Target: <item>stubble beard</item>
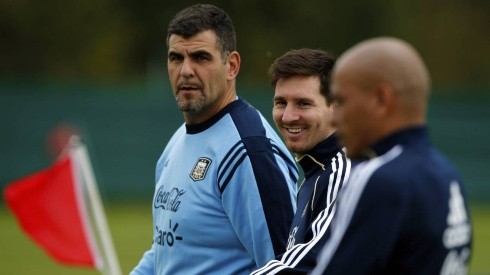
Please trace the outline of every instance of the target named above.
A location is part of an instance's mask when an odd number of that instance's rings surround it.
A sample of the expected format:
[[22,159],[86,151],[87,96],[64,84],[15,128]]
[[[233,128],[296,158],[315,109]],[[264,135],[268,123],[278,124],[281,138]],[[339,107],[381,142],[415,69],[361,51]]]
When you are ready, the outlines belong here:
[[311,143],[311,140],[307,140],[295,141],[295,142],[288,140],[285,141],[286,145],[290,151],[299,156],[301,156],[305,154],[307,154],[317,145]]
[[204,109],[205,105],[205,98],[202,94],[196,99],[187,100],[185,99],[177,96],[176,99],[179,110],[183,112],[193,113],[197,113],[202,111]]

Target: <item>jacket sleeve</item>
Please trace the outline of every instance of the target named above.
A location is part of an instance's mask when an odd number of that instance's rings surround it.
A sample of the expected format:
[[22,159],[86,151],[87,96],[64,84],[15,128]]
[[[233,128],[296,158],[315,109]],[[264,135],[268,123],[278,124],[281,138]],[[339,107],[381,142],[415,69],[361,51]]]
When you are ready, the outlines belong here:
[[[151,275],[155,273],[155,264],[154,249],[154,245],[152,244],[151,248],[144,253],[140,261],[136,267],[130,272],[130,275]],[[157,182],[162,172],[164,164],[165,159],[164,156],[164,152],[157,162],[155,176],[155,182]]]
[[139,263],[130,273],[130,275],[150,275],[154,274],[154,256],[153,245],[152,248],[144,253],[142,258]]
[[337,157],[331,161],[332,170],[328,170],[316,181],[321,183],[322,190],[312,199],[308,205],[313,205],[313,218],[307,229],[312,237],[308,242],[296,244],[286,252],[275,259],[269,262],[263,267],[253,273],[254,275],[263,274],[306,274],[312,271],[316,265],[318,256],[330,234],[329,228],[335,212],[337,195],[344,184],[347,180],[350,172],[350,161],[346,158],[344,154],[339,153]]
[[[333,256],[331,261],[326,271],[327,274],[361,274],[376,270],[380,266],[385,265],[386,255],[389,255],[394,246],[398,234],[402,225],[404,198],[393,193],[389,194],[388,189],[380,190],[373,190],[368,185],[355,210],[352,220],[348,226],[338,248]],[[353,251],[364,256],[353,266],[351,258]]]
[[[396,243],[396,239],[403,227],[403,219],[406,211],[408,195],[389,180],[376,178],[362,173],[354,173],[339,199],[339,210],[332,225],[332,235],[321,252],[318,265],[312,274],[362,274],[377,273],[378,268],[384,266]],[[352,258],[355,254],[364,256],[356,258],[356,264],[352,263]],[[360,182],[366,182],[363,186]]]
[[223,207],[235,229],[237,235],[248,252],[255,259],[256,268],[263,265],[276,256],[285,251],[289,229],[292,219],[295,206],[295,183],[296,179],[289,176],[288,166],[285,159],[272,148],[269,140],[259,137],[252,137],[244,141],[244,147],[241,153],[237,155],[233,163],[219,171],[219,188],[222,195]]
[[319,229],[314,233],[316,234],[309,242],[297,244],[283,254],[268,262],[266,265],[252,273],[253,275],[272,274],[306,274],[314,268],[316,264],[316,258],[329,236],[328,225],[334,212],[333,210],[329,215],[327,208],[313,221],[313,227]]

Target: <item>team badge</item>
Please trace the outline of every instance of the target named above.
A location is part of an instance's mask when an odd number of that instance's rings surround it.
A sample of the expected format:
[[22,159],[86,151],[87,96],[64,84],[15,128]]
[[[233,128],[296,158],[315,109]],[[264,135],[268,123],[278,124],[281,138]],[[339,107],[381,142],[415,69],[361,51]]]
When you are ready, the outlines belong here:
[[212,161],[209,159],[204,157],[200,157],[202,158],[199,158],[195,165],[190,174],[190,176],[194,181],[198,181],[204,179],[206,175],[208,169]]

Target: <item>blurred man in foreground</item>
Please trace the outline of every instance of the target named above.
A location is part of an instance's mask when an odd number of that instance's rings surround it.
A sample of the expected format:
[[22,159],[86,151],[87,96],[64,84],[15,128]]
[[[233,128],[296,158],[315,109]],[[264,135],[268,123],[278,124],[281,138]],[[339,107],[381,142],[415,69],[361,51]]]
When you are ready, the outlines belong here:
[[405,42],[394,38],[375,38],[356,45],[341,56],[334,68],[331,87],[334,98],[338,105],[332,120],[351,159],[357,162],[343,191],[339,196],[338,211],[332,223],[332,235],[325,245],[313,274],[465,274],[469,264],[472,238],[468,207],[461,178],[451,163],[430,145],[426,123],[426,116],[430,85],[429,74],[421,58],[414,48]]

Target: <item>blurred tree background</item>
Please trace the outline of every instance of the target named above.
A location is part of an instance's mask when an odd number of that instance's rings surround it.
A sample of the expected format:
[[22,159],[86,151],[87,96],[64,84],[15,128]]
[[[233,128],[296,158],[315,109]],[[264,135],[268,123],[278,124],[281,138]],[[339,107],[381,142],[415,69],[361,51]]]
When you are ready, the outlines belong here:
[[[102,197],[106,205],[125,274],[137,263],[147,245],[151,227],[151,202],[154,189],[155,164],[170,136],[184,122],[168,85],[166,66],[166,27],[176,12],[199,1],[169,0],[0,0],[0,189],[10,182],[52,164],[68,134],[79,133],[87,144]],[[272,61],[288,50],[306,47],[327,50],[338,56],[357,42],[375,36],[396,36],[409,42],[421,53],[432,75],[433,93],[429,110],[429,129],[433,143],[458,166],[465,182],[473,209],[475,245],[471,274],[490,274],[488,257],[490,246],[490,173],[488,157],[490,153],[490,0],[279,0],[206,1],[221,7],[232,17],[237,33],[238,50],[243,58],[238,82],[238,93],[258,108],[271,123],[272,90],[266,72]],[[30,252],[35,249],[18,230],[0,198],[0,220],[4,238],[0,240],[1,251],[0,265],[7,274],[95,274],[67,268],[57,272],[55,264]],[[53,265],[53,271],[47,271],[46,264]]]
[[[0,0],[0,165],[0,187],[15,179],[50,164],[63,137],[72,130],[81,134],[89,146],[101,190],[107,198],[125,198],[149,200],[153,192],[155,163],[169,137],[183,121],[177,109],[168,84],[166,68],[166,28],[174,13],[198,1],[72,0]],[[461,169],[474,201],[490,201],[489,173],[487,157],[490,153],[489,101],[490,73],[490,0],[371,0],[338,0],[320,1],[274,0],[266,1],[251,0],[247,1],[207,1],[226,10],[234,22],[237,31],[238,49],[243,57],[237,93],[258,107],[270,121],[271,89],[266,72],[272,61],[288,50],[306,47],[323,49],[338,55],[359,41],[376,36],[395,36],[406,40],[418,49],[429,67],[434,83],[434,97],[428,114],[433,140]]]
[[[239,51],[242,55],[243,63],[240,80],[245,82],[266,83],[266,71],[272,61],[287,50],[302,47],[322,48],[338,55],[353,44],[370,37],[383,35],[396,36],[406,40],[416,47],[426,61],[436,85],[488,85],[490,73],[490,59],[487,51],[490,47],[490,0],[419,0],[409,1],[375,0],[371,1],[349,0],[312,1],[280,0],[265,1],[251,0],[247,1],[207,1],[221,7],[229,13],[236,26]],[[165,43],[166,27],[175,12],[197,1],[75,0],[71,1],[59,0],[0,0],[0,73],[3,78],[25,76],[67,80],[84,80],[110,82],[144,81],[154,70],[164,66],[166,49]]]

